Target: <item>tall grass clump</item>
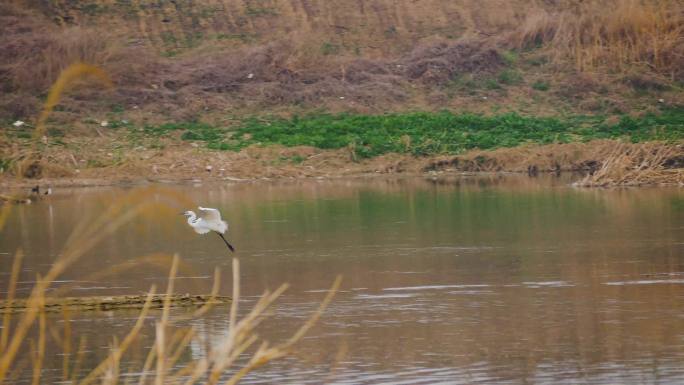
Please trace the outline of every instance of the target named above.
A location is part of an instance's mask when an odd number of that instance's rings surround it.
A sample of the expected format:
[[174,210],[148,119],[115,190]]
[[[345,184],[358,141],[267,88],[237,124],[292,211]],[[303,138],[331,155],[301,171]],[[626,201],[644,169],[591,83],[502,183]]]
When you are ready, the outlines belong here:
[[515,47],[521,49],[548,47],[551,55],[557,63],[572,62],[577,71],[589,71],[604,67],[612,70],[623,71],[636,65],[648,68],[662,74],[680,78],[684,72],[684,43],[684,3],[674,0],[590,0],[588,1],[571,1],[567,7],[560,7],[552,11],[540,7],[532,9],[524,22],[511,36],[510,42]]
[[[154,286],[150,289],[145,303],[130,331],[121,340],[113,336],[108,356],[85,373],[81,368],[88,361],[85,336],[81,336],[79,346],[75,352],[70,340],[75,331],[69,327],[69,313],[64,313],[65,322],[61,334],[48,326],[45,308],[46,297],[54,295],[64,295],[63,290],[48,291],[55,281],[88,251],[94,249],[98,243],[137,217],[152,214],[163,217],[173,215],[181,208],[194,204],[177,192],[155,188],[146,188],[134,191],[112,202],[102,214],[92,219],[85,219],[76,227],[56,261],[44,275],[39,275],[27,301],[26,310],[14,319],[11,311],[3,314],[0,335],[0,383],[11,383],[24,375],[24,370],[32,370],[32,384],[41,384],[43,364],[46,358],[46,339],[51,337],[61,343],[64,359],[61,376],[64,383],[85,385],[94,383],[115,384],[125,379],[127,384],[135,377],[138,384],[235,384],[246,375],[271,361],[288,355],[293,347],[318,320],[339,287],[342,278],[337,278],[318,308],[307,319],[294,334],[281,343],[272,344],[259,338],[255,331],[256,327],[269,316],[268,309],[287,288],[287,283],[272,291],[266,290],[250,311],[239,319],[238,312],[240,293],[239,261],[233,259],[233,295],[229,315],[227,333],[216,339],[205,356],[183,363],[179,362],[196,334],[195,328],[182,321],[200,317],[213,307],[211,301],[189,315],[173,316],[170,311],[175,279],[180,263],[178,256],[173,256],[162,310],[155,317],[151,310],[151,301],[157,290]],[[145,320],[154,317],[154,344],[147,348],[145,359],[121,368],[121,363],[130,349],[143,335]],[[15,298],[23,255],[20,249],[16,254],[12,268],[6,300],[11,303]],[[28,352],[30,366],[18,358],[21,352]],[[0,213],[0,227],[4,224],[9,211],[3,209]],[[217,295],[219,271],[216,271],[212,295]],[[38,338],[28,338],[32,330]]]

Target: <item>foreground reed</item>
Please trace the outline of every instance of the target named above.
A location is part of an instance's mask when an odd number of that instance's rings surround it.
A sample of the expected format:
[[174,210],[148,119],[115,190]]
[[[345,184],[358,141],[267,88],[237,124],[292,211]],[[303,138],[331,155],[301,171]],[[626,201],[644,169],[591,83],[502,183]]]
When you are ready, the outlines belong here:
[[[211,300],[191,314],[176,316],[171,315],[171,299],[180,262],[178,255],[170,256],[171,264],[165,302],[154,324],[154,344],[147,350],[145,359],[136,367],[121,367],[121,363],[132,345],[141,339],[145,320],[153,316],[151,306],[152,298],[157,294],[154,285],[148,292],[146,301],[130,331],[120,340],[113,336],[107,357],[87,373],[81,369],[86,359],[87,336],[81,334],[78,349],[71,346],[73,332],[69,324],[70,315],[68,311],[63,312],[64,326],[60,333],[49,327],[44,306],[47,296],[63,292],[61,288],[48,294],[48,288],[83,255],[100,241],[136,217],[151,212],[157,214],[188,203],[182,195],[157,188],[148,188],[135,191],[111,203],[103,214],[91,221],[84,221],[76,228],[60,256],[43,276],[39,275],[28,299],[26,310],[14,320],[10,312],[3,315],[0,337],[0,383],[11,383],[26,377],[25,370],[32,370],[32,384],[40,384],[46,355],[46,340],[51,337],[61,344],[64,359],[61,376],[64,383],[85,385],[94,383],[115,384],[124,379],[129,383],[135,377],[138,384],[236,384],[246,375],[269,362],[286,356],[319,319],[339,287],[342,278],[337,278],[319,306],[292,336],[283,342],[272,344],[259,338],[254,329],[269,316],[268,309],[288,287],[286,283],[273,291],[266,290],[250,311],[239,319],[238,308],[240,297],[239,261],[233,258],[233,293],[229,316],[229,325],[225,335],[216,338],[213,345],[203,357],[179,364],[181,358],[196,334],[194,327],[184,327],[178,322],[201,317],[215,305]],[[24,253],[19,250],[16,254],[10,276],[7,301],[14,300]],[[212,295],[218,295],[220,274],[216,269]],[[0,232],[10,211],[3,210],[0,214]],[[18,359],[20,352],[30,351],[29,358]],[[30,331],[35,331],[37,338],[29,338]],[[128,264],[128,269],[136,264]]]

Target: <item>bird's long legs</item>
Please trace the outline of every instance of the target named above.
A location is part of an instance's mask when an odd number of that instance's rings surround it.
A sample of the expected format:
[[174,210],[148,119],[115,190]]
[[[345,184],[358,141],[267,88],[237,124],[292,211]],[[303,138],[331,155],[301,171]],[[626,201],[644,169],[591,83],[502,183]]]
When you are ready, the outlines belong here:
[[225,243],[232,253],[233,252],[235,251],[235,250],[233,246],[227,241],[223,235],[219,232],[213,231],[217,234],[218,234]]

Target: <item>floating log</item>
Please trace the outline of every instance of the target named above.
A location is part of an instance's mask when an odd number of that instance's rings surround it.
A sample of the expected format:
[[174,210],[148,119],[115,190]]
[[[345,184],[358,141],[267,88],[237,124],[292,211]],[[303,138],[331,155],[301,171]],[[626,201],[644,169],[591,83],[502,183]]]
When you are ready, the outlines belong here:
[[[147,294],[139,295],[105,296],[80,297],[45,298],[44,303],[45,312],[60,312],[64,310],[85,311],[107,311],[125,309],[142,309],[147,299]],[[198,307],[208,304],[217,305],[230,303],[231,298],[226,296],[177,294],[169,296],[171,308],[192,307]],[[16,299],[12,301],[0,301],[0,313],[19,313],[27,310],[28,299]],[[152,309],[160,309],[164,307],[164,302],[167,297],[165,294],[157,294],[152,296],[150,307]]]

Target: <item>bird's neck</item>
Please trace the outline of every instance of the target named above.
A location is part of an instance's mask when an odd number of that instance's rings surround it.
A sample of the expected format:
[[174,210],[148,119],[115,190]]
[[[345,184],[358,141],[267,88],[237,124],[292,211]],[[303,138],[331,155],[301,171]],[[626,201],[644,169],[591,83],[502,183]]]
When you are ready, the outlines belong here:
[[187,222],[189,225],[193,225],[196,219],[197,218],[195,213],[191,211],[189,216],[187,220]]

